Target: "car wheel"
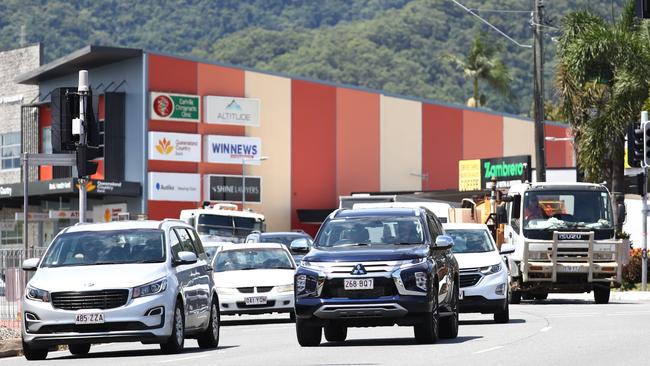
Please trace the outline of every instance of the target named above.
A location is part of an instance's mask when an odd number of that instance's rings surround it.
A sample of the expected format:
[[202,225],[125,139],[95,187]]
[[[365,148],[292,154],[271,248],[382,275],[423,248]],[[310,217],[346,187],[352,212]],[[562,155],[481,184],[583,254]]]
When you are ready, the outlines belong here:
[[290,320],[291,322],[295,322],[296,320],[296,316],[294,311],[292,311],[288,314],[290,315]]
[[459,324],[459,293],[456,288],[453,293],[452,315],[445,317],[440,319],[440,327],[439,334],[441,338],[445,338],[450,339],[456,338],[458,334]]
[[71,354],[76,355],[83,355],[88,354],[91,347],[91,344],[69,344],[68,347]]
[[332,342],[342,342],[346,340],[347,336],[347,327],[335,324],[328,325],[324,327],[325,340]]
[[510,293],[510,297],[509,300],[510,304],[520,304],[522,297],[522,295],[520,291],[513,291]]
[[596,304],[608,304],[610,296],[610,288],[608,287],[595,287],[594,290],[594,299]]
[[525,300],[534,300],[535,298],[533,294],[529,292],[527,292],[522,294],[522,299]]
[[433,296],[434,300],[432,311],[425,313],[420,324],[414,326],[414,333],[416,341],[421,344],[428,344],[435,343],[439,337],[439,313],[437,284],[434,286],[435,292]]
[[31,361],[34,360],[43,360],[47,358],[48,352],[48,348],[37,348],[32,346],[26,342],[22,341],[23,354],[27,360]]
[[322,331],[320,326],[311,325],[306,322],[308,321],[298,318],[296,320],[296,332],[298,341],[301,346],[306,347],[310,347],[317,346],[320,344],[322,336]]
[[183,310],[181,305],[178,301],[175,307],[174,314],[172,322],[172,331],[171,335],[166,342],[160,345],[162,351],[167,354],[174,354],[182,352],[184,345],[184,321]]
[[494,319],[495,323],[508,323],[509,321],[509,302],[507,298],[505,301],[504,308],[503,310],[494,314]]
[[211,306],[210,316],[210,320],[208,328],[198,336],[197,341],[200,348],[217,348],[219,343],[220,321],[220,317],[219,310],[217,304],[213,302]]

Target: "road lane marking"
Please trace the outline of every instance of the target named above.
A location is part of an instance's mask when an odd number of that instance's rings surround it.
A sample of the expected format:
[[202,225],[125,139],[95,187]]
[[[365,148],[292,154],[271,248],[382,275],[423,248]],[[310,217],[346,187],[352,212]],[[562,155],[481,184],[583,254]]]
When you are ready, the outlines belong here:
[[497,350],[503,348],[503,346],[497,346],[490,348],[475,352],[473,353],[476,354],[480,354],[489,352]]
[[196,359],[203,358],[213,355],[215,353],[207,353],[209,354],[204,354],[196,356],[179,358],[169,359],[156,362],[160,364],[172,362],[176,362],[190,360]]
[[547,326],[545,327],[541,329],[540,328],[540,332],[545,332],[549,331],[552,327],[551,326]]

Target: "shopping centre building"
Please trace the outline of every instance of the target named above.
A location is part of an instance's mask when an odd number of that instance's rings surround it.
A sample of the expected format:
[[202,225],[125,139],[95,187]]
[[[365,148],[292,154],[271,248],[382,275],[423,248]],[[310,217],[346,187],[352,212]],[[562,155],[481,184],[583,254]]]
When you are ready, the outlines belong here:
[[[459,190],[459,160],[518,156],[531,157],[535,167],[532,121],[516,116],[500,114],[485,110],[388,94],[384,92],[167,55],[138,49],[87,46],[66,56],[16,76],[15,82],[23,86],[36,86],[40,96],[32,101],[22,99],[23,119],[15,122],[23,128],[23,144],[38,147],[38,152],[51,152],[52,121],[60,112],[52,109],[52,98],[61,98],[60,88],[77,86],[78,70],[88,70],[104,151],[98,171],[89,184],[89,211],[94,220],[109,220],[128,212],[132,218],[142,214],[154,219],[178,216],[181,209],[198,207],[205,201],[224,201],[242,204],[242,172],[245,177],[245,207],[265,214],[269,230],[304,229],[314,234],[320,217],[338,206],[338,196],[357,192],[399,192]],[[40,240],[46,241],[61,226],[74,221],[77,204],[77,189],[72,168],[43,166],[36,169],[29,187],[31,213],[42,222]],[[567,141],[546,141],[546,159],[548,168],[571,168],[574,162],[572,144]],[[23,192],[19,181],[4,181],[0,186],[0,204],[3,210],[20,207]],[[546,123],[546,136],[566,137],[570,131],[560,123]],[[26,112],[36,118],[24,118]]]

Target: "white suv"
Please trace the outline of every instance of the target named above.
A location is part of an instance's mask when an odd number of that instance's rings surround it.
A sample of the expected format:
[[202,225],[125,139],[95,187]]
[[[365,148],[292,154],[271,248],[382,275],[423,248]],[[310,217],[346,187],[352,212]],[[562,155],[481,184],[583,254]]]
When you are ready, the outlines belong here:
[[45,359],[50,346],[68,344],[71,354],[87,354],[92,343],[139,341],[143,343],[159,343],[162,350],[167,353],[182,352],[185,338],[196,338],[201,348],[214,348],[218,347],[220,319],[217,294],[211,274],[212,270],[199,237],[192,227],[178,220],[158,221],[123,221],[101,224],[79,224],[65,229],[55,237],[42,258],[27,259],[23,264],[23,270],[36,271],[28,284],[23,302],[23,320],[22,334],[24,355],[29,360]]
[[511,253],[514,248],[507,248],[504,244],[500,253],[497,248],[487,225],[465,223],[457,224],[443,223],[444,232],[453,238],[454,242],[452,250],[459,264],[460,276],[460,312],[467,313],[477,312],[490,314],[494,314],[494,320],[498,323],[509,323],[509,308],[508,301],[509,279],[507,267],[502,257],[503,254]]

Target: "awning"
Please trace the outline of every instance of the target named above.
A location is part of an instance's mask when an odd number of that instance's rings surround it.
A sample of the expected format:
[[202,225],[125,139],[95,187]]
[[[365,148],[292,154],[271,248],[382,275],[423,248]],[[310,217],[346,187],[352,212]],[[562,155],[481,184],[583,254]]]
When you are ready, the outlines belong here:
[[[89,198],[90,197],[117,196],[126,197],[138,197],[142,195],[142,185],[138,182],[93,180],[89,180],[86,185]],[[66,196],[72,196],[78,193],[78,182],[77,178],[65,178],[52,180],[29,182],[28,189],[29,197]],[[13,184],[4,184],[0,185],[0,204],[5,200],[9,200],[24,197],[23,183],[17,183]]]

